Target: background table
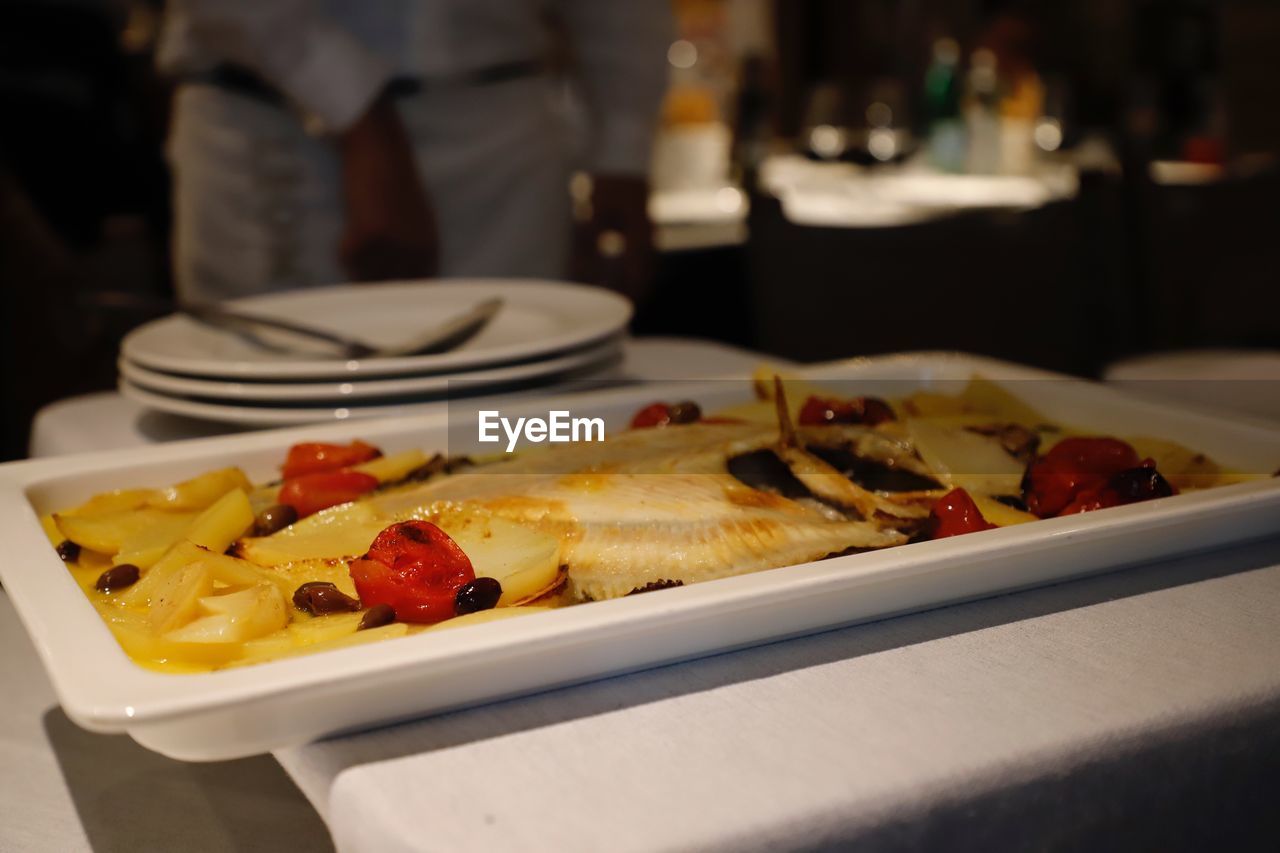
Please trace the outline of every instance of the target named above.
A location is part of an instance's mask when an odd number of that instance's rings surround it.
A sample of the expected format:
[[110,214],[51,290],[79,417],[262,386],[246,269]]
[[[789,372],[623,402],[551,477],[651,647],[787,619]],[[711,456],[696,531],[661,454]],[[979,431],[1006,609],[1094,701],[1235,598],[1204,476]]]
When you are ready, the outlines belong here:
[[[1280,825],[1280,535],[1275,539],[605,680],[278,752],[276,756],[345,849],[537,849],[542,850],[856,848],[1135,848],[1274,847]],[[0,608],[1,674],[21,700],[3,706],[0,808],[0,848],[73,849],[88,842],[101,849],[159,846],[204,849],[315,847],[325,841],[322,826],[268,758],[208,766],[168,763],[125,740],[82,733],[60,715],[6,603]],[[717,355],[747,368],[758,358],[719,350]],[[687,350],[679,360],[695,373],[699,364]]]

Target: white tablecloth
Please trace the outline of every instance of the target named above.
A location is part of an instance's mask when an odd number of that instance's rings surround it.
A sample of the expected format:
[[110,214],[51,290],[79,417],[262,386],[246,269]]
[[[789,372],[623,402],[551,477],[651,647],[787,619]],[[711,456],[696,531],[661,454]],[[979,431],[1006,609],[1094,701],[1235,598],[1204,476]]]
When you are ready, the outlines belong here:
[[828,633],[502,703],[276,753],[278,759],[326,818],[342,850],[766,850],[838,846],[871,849],[1035,849],[1114,844],[1121,836],[1138,849],[1181,849],[1255,837],[1280,782],[1280,538],[1268,542]]
[[[495,704],[280,752],[275,757],[323,816],[341,850],[534,850],[855,848],[859,849],[1132,848],[1262,847],[1280,834],[1280,591],[1279,539],[861,626]],[[1,674],[22,702],[0,705],[0,849],[77,849],[87,837],[100,848],[134,849],[162,836],[167,847],[243,848],[286,821],[300,828],[296,846],[315,846],[314,821],[260,762],[213,765],[221,775],[159,759],[123,740],[79,733],[51,705],[51,696],[6,607],[0,607]],[[36,448],[89,449],[105,433],[130,444],[145,441],[111,397],[47,410],[36,424]],[[659,378],[716,372],[692,350],[671,345],[657,362]],[[718,349],[716,368],[743,369],[757,357]],[[132,830],[135,815],[154,824],[157,813],[177,816],[145,831]],[[176,834],[190,812],[200,832]]]

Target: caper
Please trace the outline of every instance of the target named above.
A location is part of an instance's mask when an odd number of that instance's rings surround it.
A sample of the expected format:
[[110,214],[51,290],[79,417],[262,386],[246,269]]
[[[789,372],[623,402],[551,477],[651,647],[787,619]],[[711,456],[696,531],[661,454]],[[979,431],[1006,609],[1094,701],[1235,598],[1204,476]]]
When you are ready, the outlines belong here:
[[99,592],[107,593],[130,586],[137,582],[140,576],[140,570],[137,565],[127,563],[114,566],[106,570],[100,575],[95,583],[95,587]]
[[495,607],[502,594],[502,588],[500,582],[494,578],[488,577],[479,577],[465,584],[459,588],[455,596],[455,615],[463,615],[490,609]]
[[299,610],[318,616],[338,612],[354,612],[360,609],[360,602],[342,592],[332,582],[312,581],[300,585],[293,595],[293,603]]
[[267,536],[289,526],[298,520],[297,510],[292,506],[285,504],[276,504],[265,509],[256,517],[253,531],[255,536]]
[[365,612],[356,630],[362,630],[380,627],[394,622],[396,617],[394,610],[390,605],[384,603],[372,606]]

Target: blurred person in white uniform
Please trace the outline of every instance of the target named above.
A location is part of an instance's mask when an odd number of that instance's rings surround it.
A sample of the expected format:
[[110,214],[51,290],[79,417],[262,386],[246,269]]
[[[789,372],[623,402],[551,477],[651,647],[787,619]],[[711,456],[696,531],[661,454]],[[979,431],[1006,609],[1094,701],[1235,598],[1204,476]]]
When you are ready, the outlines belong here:
[[[256,293],[337,283],[437,275],[610,279],[610,285],[634,296],[644,287],[652,244],[645,208],[650,146],[666,81],[666,53],[672,27],[668,0],[168,0],[159,54],[160,66],[179,80],[168,151],[174,174],[176,287],[183,299],[218,300]],[[573,238],[568,183],[574,168],[593,178],[586,219]],[[549,58],[566,44],[581,121],[570,122],[564,80],[549,72]]]

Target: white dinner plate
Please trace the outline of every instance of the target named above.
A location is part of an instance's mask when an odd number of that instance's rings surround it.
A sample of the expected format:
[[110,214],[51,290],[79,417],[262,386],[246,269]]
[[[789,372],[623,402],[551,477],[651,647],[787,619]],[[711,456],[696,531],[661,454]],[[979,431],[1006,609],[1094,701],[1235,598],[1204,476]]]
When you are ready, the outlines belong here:
[[245,401],[221,401],[179,396],[149,389],[122,376],[117,387],[124,396],[153,409],[183,416],[245,426],[286,426],[358,419],[400,417],[427,412],[449,398],[449,381],[459,394],[470,395],[549,378],[580,379],[598,377],[602,371],[619,363],[622,357],[621,342],[613,341],[563,359],[561,367],[549,373],[538,372],[531,378],[510,377],[501,381],[483,381],[473,386],[470,374],[451,374],[436,393],[331,402],[301,400],[291,404]]
[[616,357],[622,345],[622,338],[614,337],[602,342],[535,361],[509,364],[452,373],[418,376],[297,382],[271,381],[232,381],[183,376],[155,371],[122,357],[118,363],[120,376],[139,389],[171,397],[192,397],[213,403],[284,403],[306,401],[317,407],[327,403],[333,407],[348,406],[350,402],[412,396],[419,398],[445,396],[451,387],[481,388],[554,376]]
[[1135,357],[1111,364],[1103,372],[1107,381],[1192,406],[1204,407],[1207,411],[1243,413],[1280,422],[1280,349],[1197,349],[1154,353]]
[[633,312],[628,300],[602,288],[558,282],[517,279],[446,279],[379,284],[345,285],[258,296],[228,302],[229,307],[309,325],[376,345],[402,343],[492,297],[503,297],[504,305],[490,323],[463,346],[443,354],[377,359],[349,360],[333,356],[333,348],[319,342],[309,344],[294,336],[266,331],[255,335],[257,343],[245,334],[214,328],[182,315],[171,315],[136,328],[122,341],[122,355],[132,362],[157,371],[223,379],[341,379],[441,373],[532,360],[598,341],[622,331]]
[[[369,440],[390,453],[412,448],[473,452],[466,442],[450,445],[451,424],[474,423],[466,406],[451,409],[413,418],[271,431],[0,465],[0,576],[69,716],[84,727],[103,732],[127,732],[145,746],[181,760],[221,760],[306,742],[319,737],[812,632],[1023,588],[1275,534],[1280,513],[1280,479],[1270,477],[1141,503],[856,554],[507,619],[202,674],[169,674],[143,669],[128,658],[48,542],[39,516],[116,487],[164,485],[224,466],[239,465],[256,481],[273,478],[288,446],[297,441]],[[1112,435],[1158,434],[1196,448],[1236,471],[1268,472],[1280,462],[1280,432],[1143,400],[1119,390],[980,358],[920,354],[822,365],[803,372],[814,381],[836,381],[845,393],[855,387],[942,390],[976,374],[992,378],[1048,417]],[[608,432],[625,426],[636,409],[656,399],[693,398],[712,411],[753,398],[747,377],[740,382],[715,381],[636,386],[574,396],[513,402],[503,415],[531,417],[555,408],[604,419]]]

